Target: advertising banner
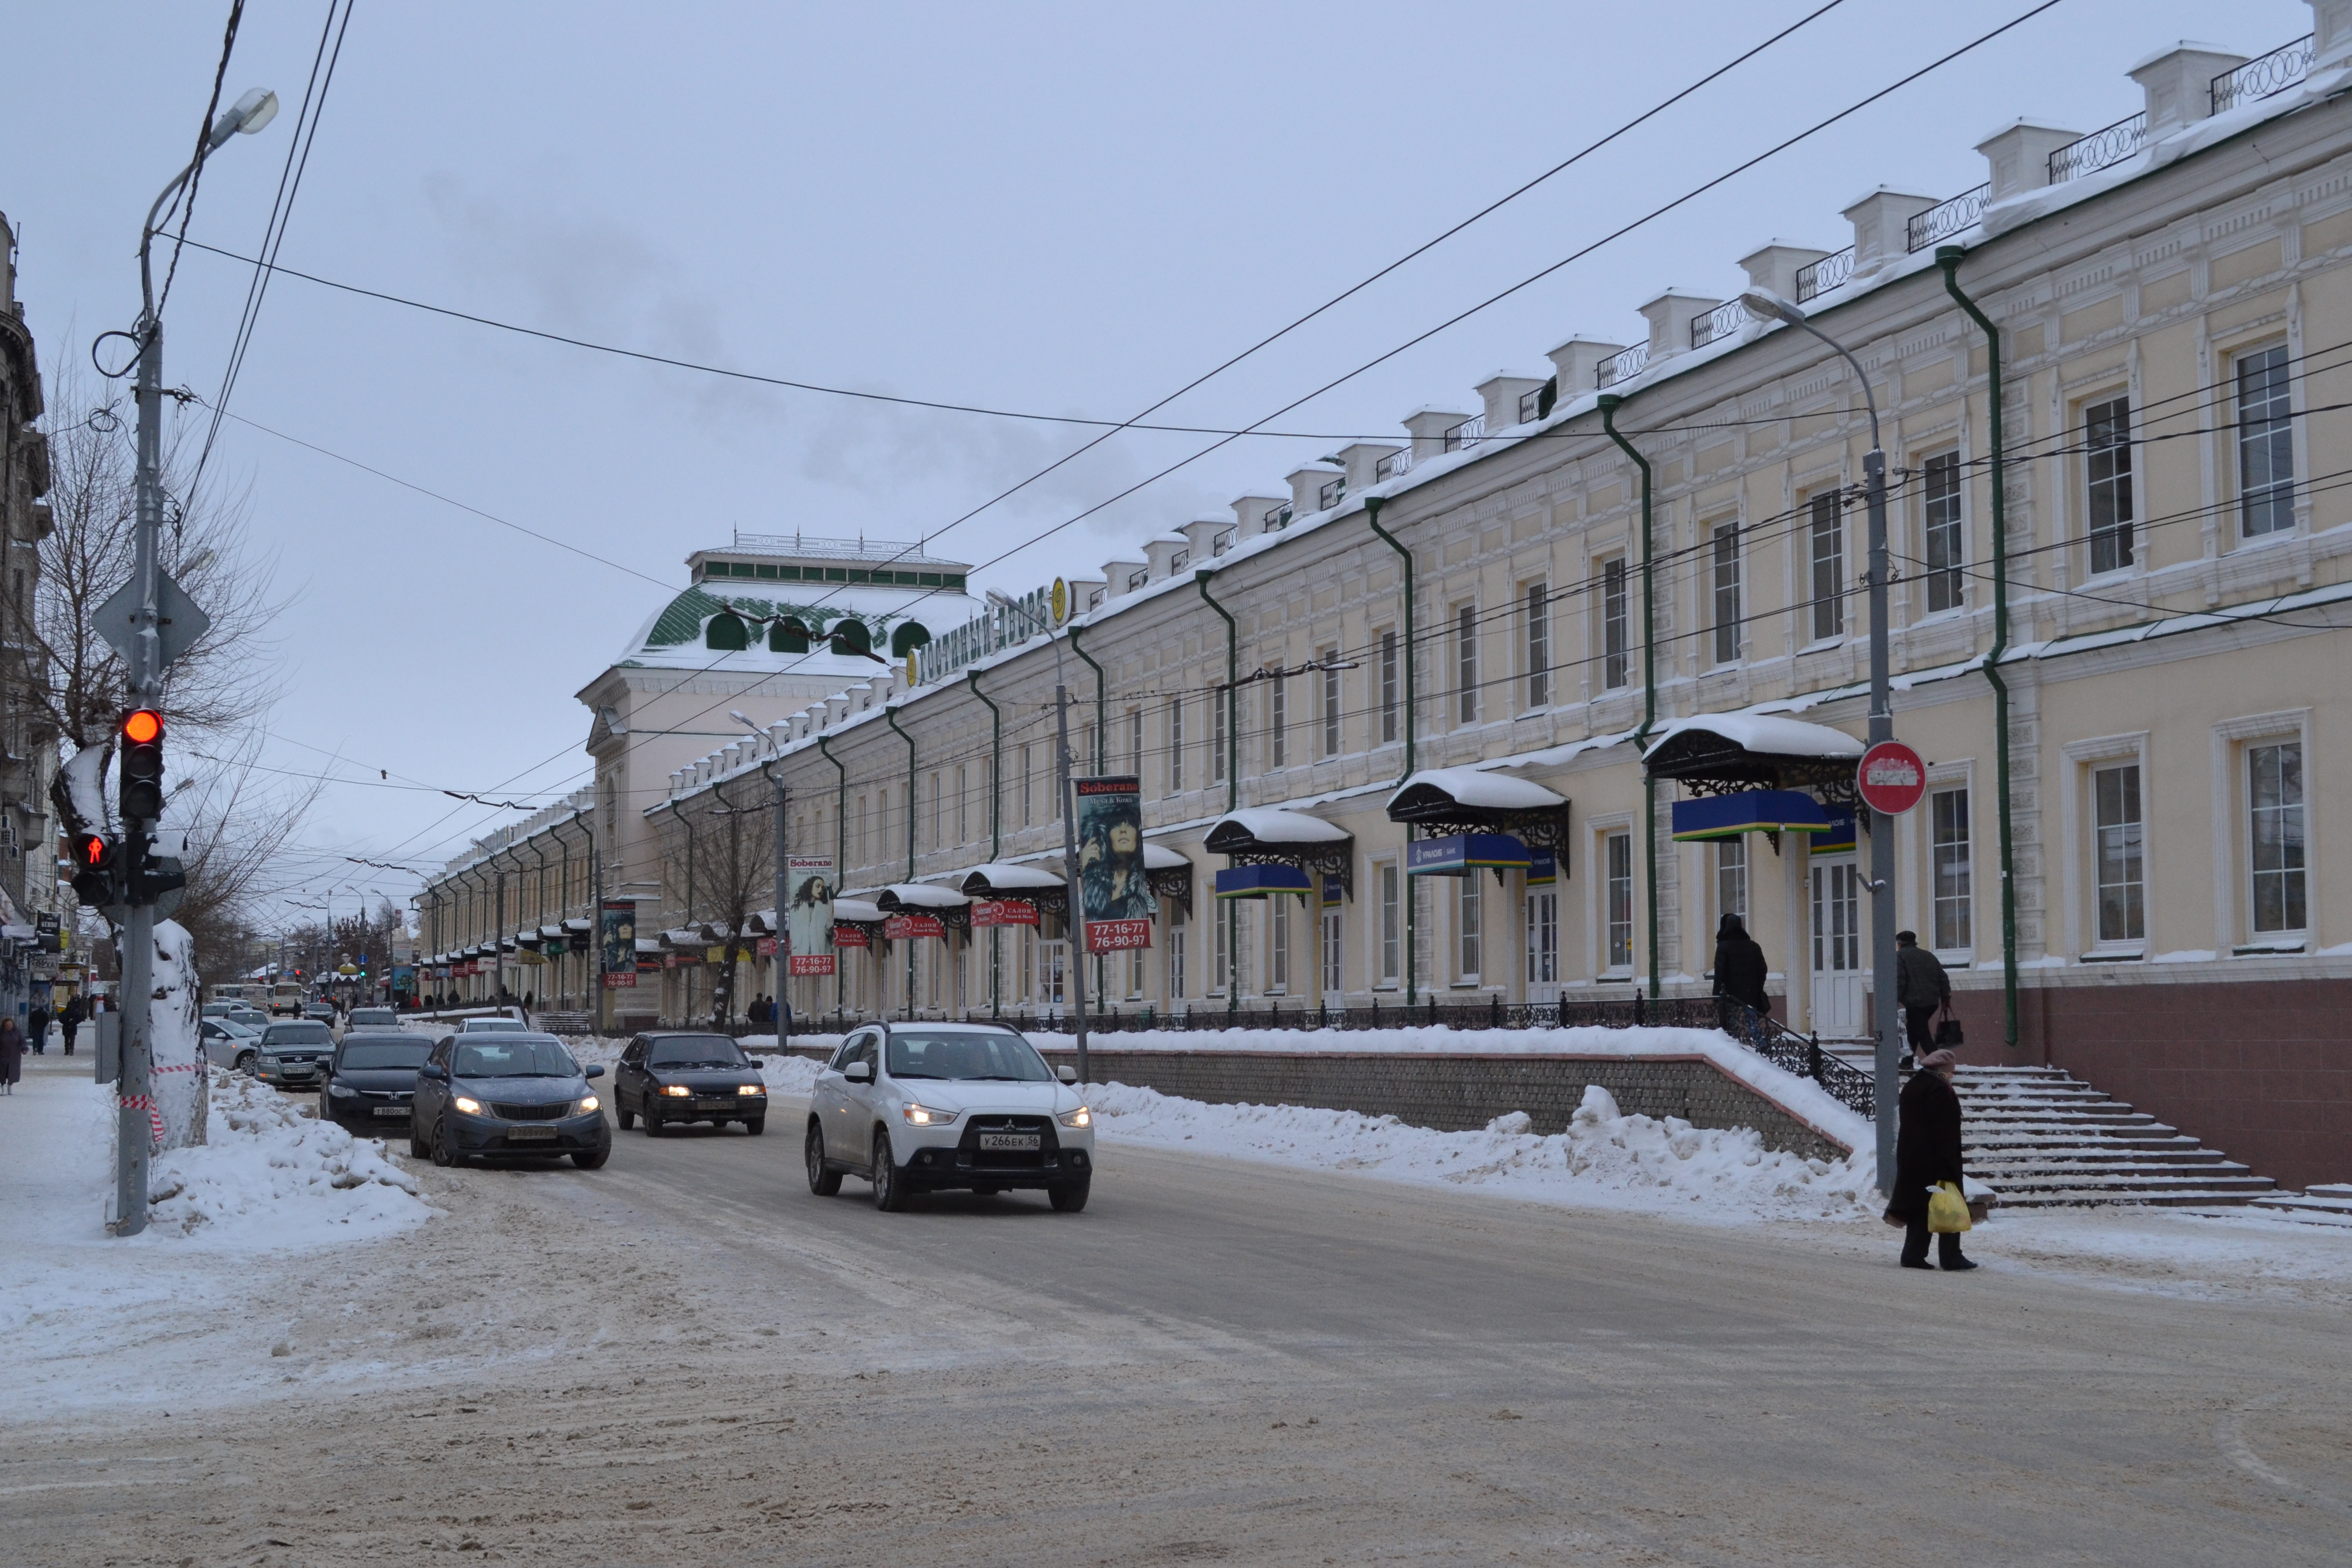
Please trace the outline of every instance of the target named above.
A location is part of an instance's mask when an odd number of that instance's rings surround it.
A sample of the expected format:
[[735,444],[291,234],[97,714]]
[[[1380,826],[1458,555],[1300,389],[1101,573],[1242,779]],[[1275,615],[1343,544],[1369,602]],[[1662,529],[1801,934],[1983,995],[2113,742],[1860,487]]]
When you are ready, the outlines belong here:
[[835,973],[833,899],[835,865],[832,856],[790,857],[787,884],[791,901],[783,918],[789,973],[794,976],[822,976]]
[[778,952],[779,939],[774,936],[757,938],[756,948],[756,956],[761,959],[769,959],[774,957]]
[[894,941],[945,937],[944,924],[936,917],[925,915],[891,915],[883,921],[883,935],[887,940]]
[[634,988],[638,966],[635,958],[635,900],[607,900],[601,904],[599,931],[602,953],[600,967],[604,988]]
[[1025,926],[1035,927],[1039,922],[1037,910],[1034,905],[1021,900],[977,900],[970,908],[970,918],[972,927]]
[[1143,848],[1139,778],[1132,774],[1074,779],[1082,911],[1087,952],[1094,953],[1148,948],[1156,902],[1149,886]]
[[831,933],[833,945],[836,948],[867,949],[870,945],[866,932],[862,927],[845,924],[835,924]]

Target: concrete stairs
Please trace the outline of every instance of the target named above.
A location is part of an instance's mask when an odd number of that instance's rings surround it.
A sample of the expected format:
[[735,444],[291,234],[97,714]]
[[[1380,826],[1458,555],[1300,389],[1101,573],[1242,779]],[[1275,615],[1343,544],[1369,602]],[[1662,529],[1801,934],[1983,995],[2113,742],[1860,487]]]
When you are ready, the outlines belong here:
[[2279,1192],[2253,1198],[2249,1207],[2285,1218],[2310,1223],[2352,1227],[2352,1184],[2315,1184],[2303,1193]]

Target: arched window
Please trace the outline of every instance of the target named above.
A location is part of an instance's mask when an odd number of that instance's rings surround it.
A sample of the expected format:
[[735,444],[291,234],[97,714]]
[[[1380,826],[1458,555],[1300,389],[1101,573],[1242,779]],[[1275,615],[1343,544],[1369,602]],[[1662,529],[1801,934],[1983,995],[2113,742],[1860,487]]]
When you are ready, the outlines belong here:
[[714,650],[744,650],[750,647],[750,631],[745,622],[730,611],[724,611],[710,619],[706,627],[706,647]]
[[799,619],[785,617],[772,623],[769,634],[769,647],[772,651],[785,653],[806,653],[809,648],[809,631]]
[[832,649],[835,654],[866,655],[871,653],[871,638],[866,626],[856,618],[845,616],[833,626],[831,635]]
[[929,645],[931,635],[919,622],[909,620],[900,624],[892,634],[891,647],[894,658],[903,659],[909,651]]

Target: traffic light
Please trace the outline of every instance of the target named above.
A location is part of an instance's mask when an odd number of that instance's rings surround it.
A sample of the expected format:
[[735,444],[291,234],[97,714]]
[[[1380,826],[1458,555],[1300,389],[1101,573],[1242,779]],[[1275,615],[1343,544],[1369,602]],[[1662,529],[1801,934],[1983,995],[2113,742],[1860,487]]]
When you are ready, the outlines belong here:
[[71,841],[75,870],[71,884],[77,899],[86,906],[100,907],[119,901],[116,887],[117,852],[115,845],[102,835],[86,832],[77,835]]
[[163,799],[163,721],[159,712],[141,707],[125,715],[120,726],[120,809],[125,822],[153,822],[162,816]]

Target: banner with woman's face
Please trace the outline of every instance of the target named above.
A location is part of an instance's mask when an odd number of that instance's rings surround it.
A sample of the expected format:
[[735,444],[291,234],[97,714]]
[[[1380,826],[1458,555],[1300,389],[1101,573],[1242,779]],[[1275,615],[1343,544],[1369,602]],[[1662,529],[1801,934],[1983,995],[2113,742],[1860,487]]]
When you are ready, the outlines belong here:
[[1139,777],[1131,775],[1073,779],[1082,910],[1088,952],[1096,953],[1150,947],[1150,925],[1158,907],[1150,889],[1144,858]]
[[789,959],[788,973],[794,976],[819,976],[835,974],[836,963],[833,931],[835,861],[832,856],[789,857],[787,884],[789,902],[784,920]]

